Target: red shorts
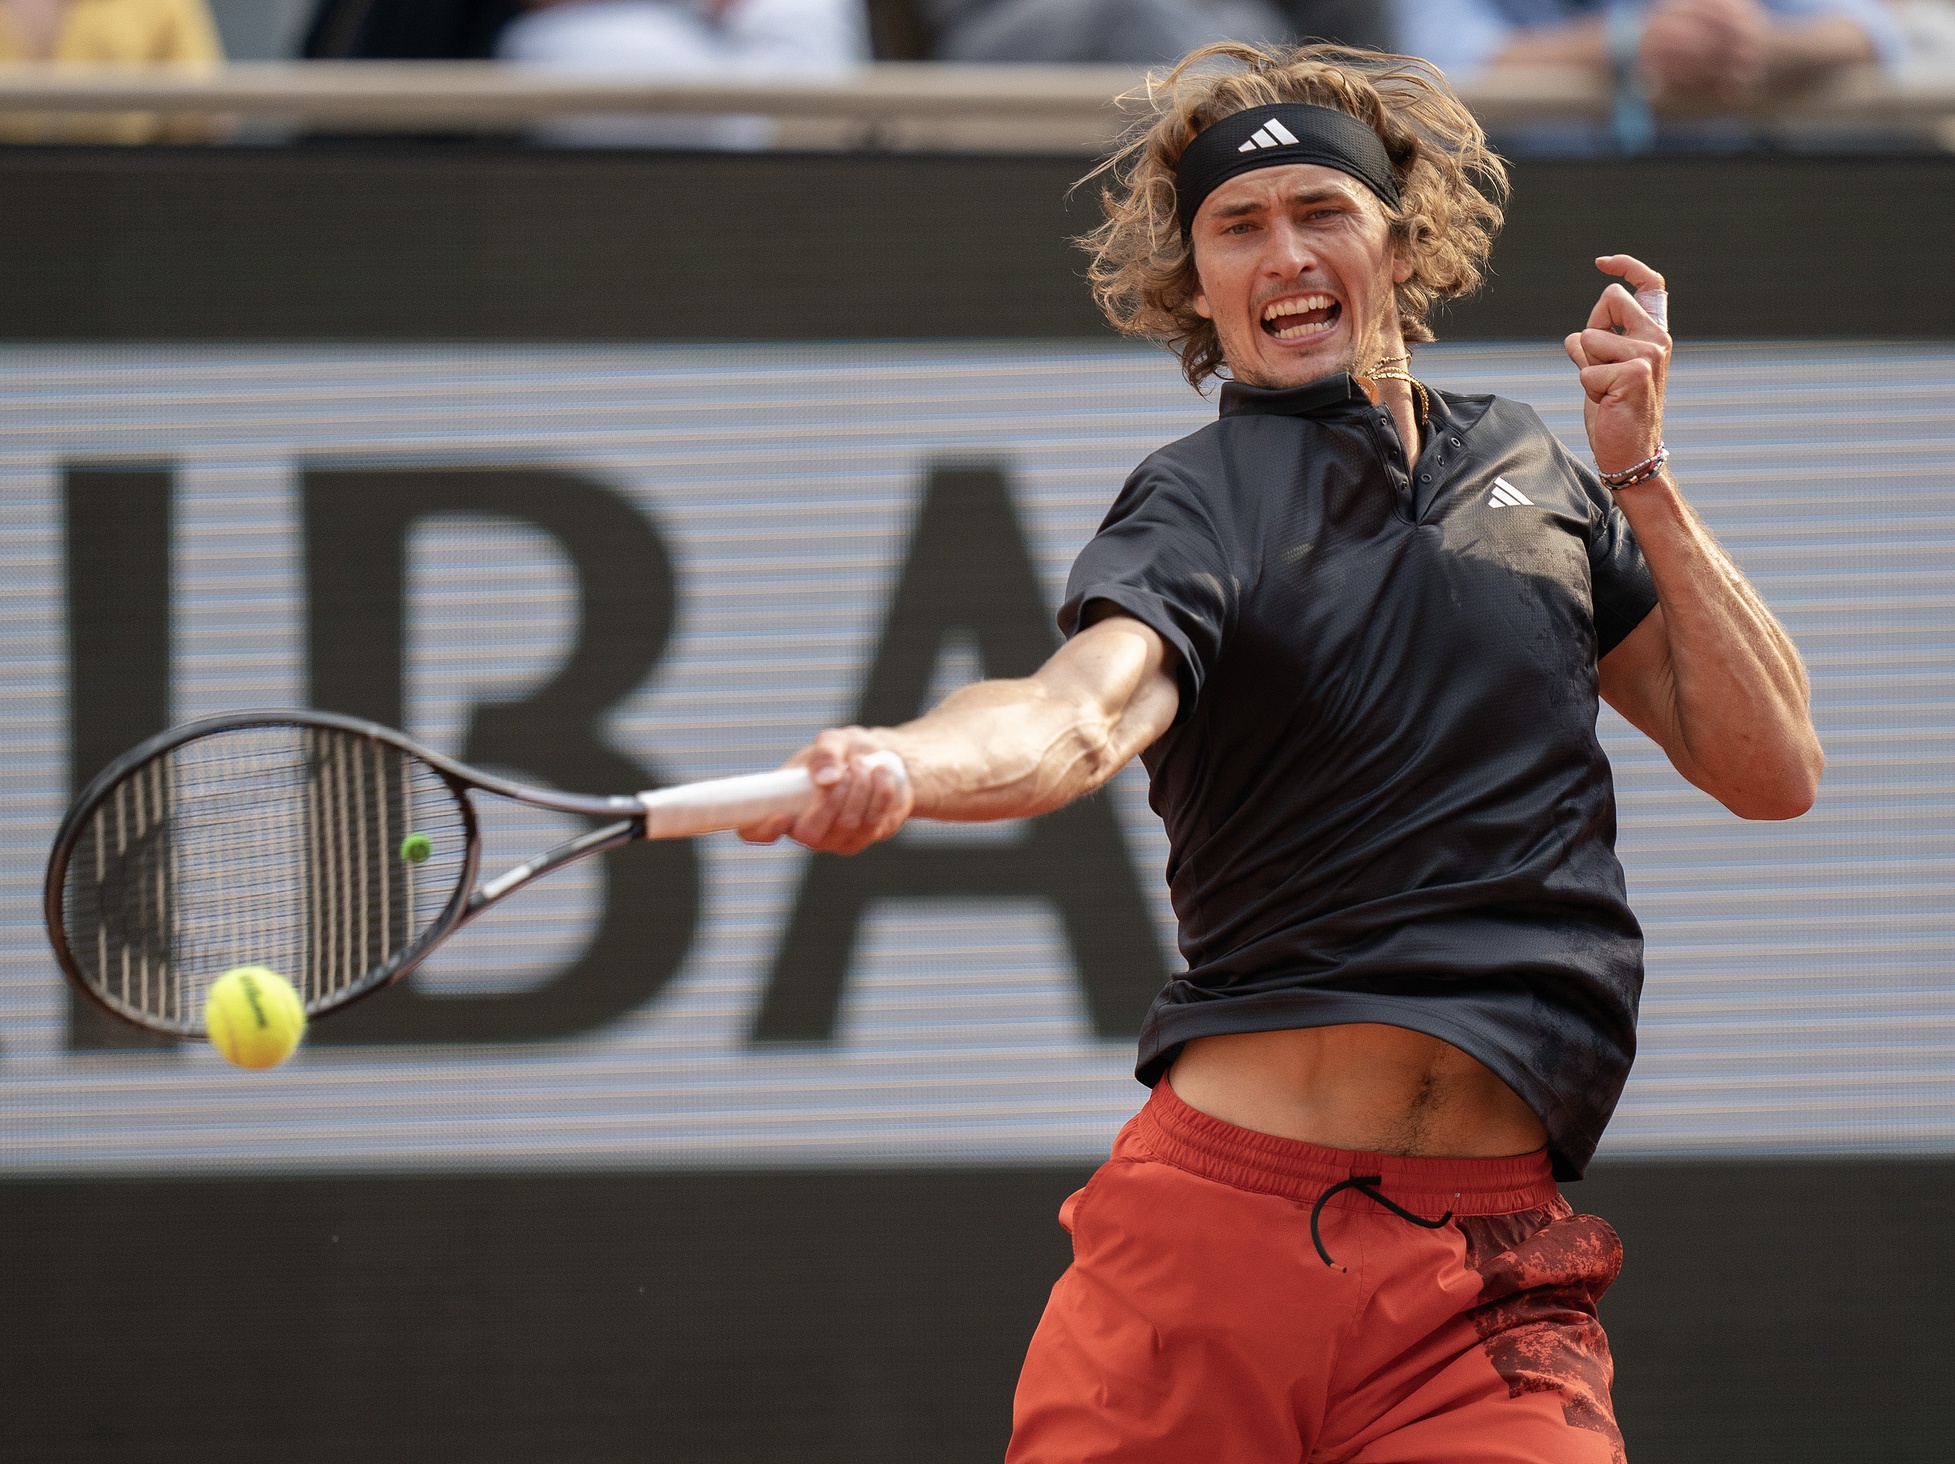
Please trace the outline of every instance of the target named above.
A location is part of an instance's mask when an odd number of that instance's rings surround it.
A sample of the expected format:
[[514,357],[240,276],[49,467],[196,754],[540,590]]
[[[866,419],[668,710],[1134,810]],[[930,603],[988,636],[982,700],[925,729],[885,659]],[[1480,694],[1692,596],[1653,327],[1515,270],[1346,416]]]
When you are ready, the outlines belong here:
[[[1373,1464],[1620,1464],[1624,1453],[1609,1399],[1613,1363],[1594,1306],[1620,1270],[1621,1243],[1606,1222],[1574,1213],[1555,1188],[1545,1154],[1501,1159],[1408,1158],[1326,1148],[1243,1129],[1192,1110],[1163,1083],[1120,1135],[1110,1159],[1059,1213],[1073,1237],[1074,1262],[1057,1284],[1033,1340],[1016,1395],[1008,1464],[1238,1464],[1356,1461]],[[1453,1217],[1431,1230],[1393,1212],[1377,1195],[1422,1218]],[[1378,1176],[1375,1186],[1327,1190],[1361,1176]]]

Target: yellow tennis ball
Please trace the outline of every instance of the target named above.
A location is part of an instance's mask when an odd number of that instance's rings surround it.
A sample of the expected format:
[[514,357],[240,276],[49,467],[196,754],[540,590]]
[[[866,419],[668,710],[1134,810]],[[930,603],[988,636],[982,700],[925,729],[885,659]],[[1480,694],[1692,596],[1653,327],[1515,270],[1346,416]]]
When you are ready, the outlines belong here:
[[281,975],[263,966],[241,966],[225,972],[208,990],[204,1014],[205,1026],[210,1042],[231,1064],[250,1069],[265,1069],[283,1062],[297,1047],[307,1026],[303,1004],[293,986]]

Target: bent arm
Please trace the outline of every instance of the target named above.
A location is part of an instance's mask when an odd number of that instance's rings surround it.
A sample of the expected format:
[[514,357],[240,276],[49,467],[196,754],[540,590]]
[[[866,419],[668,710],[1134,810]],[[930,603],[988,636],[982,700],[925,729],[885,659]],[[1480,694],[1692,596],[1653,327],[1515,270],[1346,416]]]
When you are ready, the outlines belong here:
[[[1824,758],[1810,719],[1806,673],[1788,636],[1685,502],[1667,471],[1622,487],[1614,499],[1641,548],[1660,603],[1599,665],[1602,697],[1664,749],[1679,773],[1744,818],[1794,818],[1812,806]],[[1579,371],[1584,393],[1584,421],[1598,468],[1606,475],[1624,473],[1655,455],[1662,440],[1663,404],[1673,340],[1641,303],[1666,288],[1662,275],[1629,255],[1611,255],[1595,261],[1601,272],[1624,279],[1605,288],[1585,328],[1564,343]]]
[[[911,815],[951,821],[992,821],[1046,813],[1098,788],[1171,725],[1180,701],[1161,636],[1138,620],[1115,613],[1073,636],[1036,674],[1022,679],[983,681],[962,688],[924,716],[894,728],[846,728],[826,730],[788,763],[808,767],[821,796],[794,820],[778,819],[741,832],[750,841],[770,841],[786,834],[816,850],[849,854],[894,834]],[[907,789],[885,770],[862,768],[863,758],[881,749],[899,753],[909,774]]]
[[1618,494],[1617,502],[1635,534],[1658,590],[1659,605],[1599,665],[1602,697],[1661,747],[1680,774],[1743,818],[1784,819],[1799,816],[1813,804],[1824,759],[1810,716],[1808,679],[1794,644],[1761,599],[1690,509],[1667,472]]
[[1179,692],[1166,664],[1168,653],[1161,637],[1139,620],[1117,615],[1100,620],[1067,642],[1032,678],[978,682],[960,689],[926,716],[891,731],[889,744],[905,758],[915,788],[916,814],[940,820],[981,821],[1026,817],[1050,811],[1098,788],[1164,732],[1178,710]]

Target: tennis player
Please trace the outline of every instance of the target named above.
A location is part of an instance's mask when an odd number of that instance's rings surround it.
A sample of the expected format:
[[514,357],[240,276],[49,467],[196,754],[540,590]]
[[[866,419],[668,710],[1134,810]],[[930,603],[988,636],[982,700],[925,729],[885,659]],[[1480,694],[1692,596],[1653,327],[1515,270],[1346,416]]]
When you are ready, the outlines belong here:
[[[1662,441],[1668,339],[1660,275],[1626,255],[1596,261],[1614,282],[1565,346],[1578,371],[1594,470],[1570,457],[1526,405],[1425,388],[1407,368],[1432,304],[1477,285],[1499,222],[1505,175],[1466,108],[1422,62],[1315,47],[1278,54],[1230,45],[1200,51],[1155,92],[1153,124],[1112,166],[1091,270],[1099,300],[1117,328],[1170,343],[1194,386],[1223,375],[1219,420],[1141,463],[1074,566],[1060,620],[1070,639],[1035,677],[971,685],[904,727],[830,729],[798,755],[824,793],[803,815],[746,831],[845,854],[894,834],[910,815],[975,821],[1036,815],[1096,789],[1138,753],[1171,843],[1169,875],[1187,969],[1152,1004],[1136,1070],[1153,1093],[1088,1186],[1063,1206],[1076,1258],[1051,1295],[1016,1392],[1011,1462],[1620,1461],[1598,1300],[1619,1271],[1620,1243],[1605,1222],[1572,1212],[1555,1183],[1582,1175],[1621,1091],[1632,1057],[1643,948],[1615,855],[1611,773],[1595,734],[1598,694],[1661,746],[1681,774],[1743,818],[1790,819],[1810,807],[1823,762],[1794,645],[1683,501]],[[884,748],[902,755],[909,783],[861,764]]]

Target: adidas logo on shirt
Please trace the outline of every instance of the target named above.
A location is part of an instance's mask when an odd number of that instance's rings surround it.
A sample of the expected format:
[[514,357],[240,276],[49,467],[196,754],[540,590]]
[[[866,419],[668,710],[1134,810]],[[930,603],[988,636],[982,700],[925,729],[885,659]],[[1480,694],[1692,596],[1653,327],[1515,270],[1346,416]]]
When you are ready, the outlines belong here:
[[1246,152],[1296,144],[1299,139],[1273,117],[1254,133],[1249,140],[1239,146],[1238,152]]
[[1503,477],[1496,477],[1489,501],[1489,506],[1499,508],[1503,507],[1532,506],[1532,501],[1511,484]]

